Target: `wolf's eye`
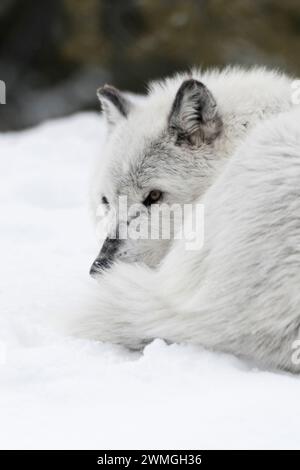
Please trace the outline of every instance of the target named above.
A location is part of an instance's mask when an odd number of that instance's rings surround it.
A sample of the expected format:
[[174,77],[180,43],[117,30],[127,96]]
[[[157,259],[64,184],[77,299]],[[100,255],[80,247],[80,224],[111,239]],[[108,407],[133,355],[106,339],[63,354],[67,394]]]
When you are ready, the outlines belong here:
[[152,190],[144,201],[143,203],[145,206],[149,206],[152,204],[156,203],[160,200],[162,196],[162,192],[158,190]]
[[109,205],[108,199],[104,196],[102,198],[102,204],[107,205]]

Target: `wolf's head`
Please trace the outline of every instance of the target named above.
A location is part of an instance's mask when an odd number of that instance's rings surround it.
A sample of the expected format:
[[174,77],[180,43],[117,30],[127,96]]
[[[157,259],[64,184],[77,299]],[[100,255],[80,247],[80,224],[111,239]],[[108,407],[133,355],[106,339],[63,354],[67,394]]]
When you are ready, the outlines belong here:
[[[222,121],[214,96],[204,84],[194,79],[185,78],[173,93],[161,86],[160,92],[151,93],[145,99],[133,101],[112,86],[105,86],[97,91],[108,126],[108,136],[104,153],[104,166],[95,180],[93,190],[94,210],[105,214],[110,220],[106,238],[100,252],[91,269],[91,274],[98,274],[103,269],[112,265],[115,260],[123,260],[127,262],[142,262],[154,268],[167,252],[178,226],[182,222],[173,212],[185,204],[193,204],[208,188],[215,173],[216,161],[219,157],[216,150],[217,143],[222,133]],[[162,233],[164,223],[171,225],[168,234]]]

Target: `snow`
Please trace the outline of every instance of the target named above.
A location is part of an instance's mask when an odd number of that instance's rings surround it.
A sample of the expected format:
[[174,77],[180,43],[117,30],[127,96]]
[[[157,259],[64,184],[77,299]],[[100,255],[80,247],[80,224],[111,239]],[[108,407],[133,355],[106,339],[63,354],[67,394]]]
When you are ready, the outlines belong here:
[[157,339],[140,354],[128,352],[123,348],[71,337],[58,328],[55,319],[81,312],[97,285],[88,275],[89,265],[98,251],[88,210],[88,184],[93,160],[101,157],[101,143],[105,137],[101,117],[93,113],[85,113],[68,118],[57,120],[28,131],[0,135],[0,235],[0,447],[30,449],[41,448],[156,449],[299,448],[300,378],[287,374],[260,370],[233,357],[186,345],[168,345]]

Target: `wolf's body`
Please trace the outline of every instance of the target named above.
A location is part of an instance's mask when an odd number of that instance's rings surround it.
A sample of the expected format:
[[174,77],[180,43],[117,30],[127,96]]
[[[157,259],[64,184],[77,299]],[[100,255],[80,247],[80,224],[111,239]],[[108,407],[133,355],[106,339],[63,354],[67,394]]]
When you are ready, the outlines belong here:
[[[177,106],[171,105],[183,79],[179,77],[156,86],[137,112],[122,117],[109,138],[107,159],[115,158],[116,166],[111,161],[103,171],[105,178],[111,173],[111,179],[106,189],[112,199],[113,187],[125,182],[124,191],[128,195],[130,180],[127,173],[138,169],[147,173],[145,154],[151,148],[155,149],[148,160],[151,169],[160,156],[154,152],[159,140],[165,139],[164,129],[167,121],[182,123],[187,114],[192,136],[184,144],[173,141],[176,158],[169,147],[170,156],[165,148],[158,167],[157,182],[153,170],[150,177],[152,188],[160,187],[166,192],[169,179],[174,202],[176,191],[181,202],[201,201],[205,208],[205,243],[201,251],[187,251],[184,240],[173,242],[161,249],[159,243],[145,251],[154,250],[159,256],[140,257],[149,266],[160,264],[155,270],[143,265],[123,263],[114,250],[113,267],[99,275],[98,301],[80,324],[80,333],[85,336],[138,348],[154,338],[162,338],[171,342],[189,342],[256,360],[268,366],[298,371],[300,366],[292,362],[293,344],[299,335],[300,316],[300,111],[291,109],[291,81],[286,77],[259,69],[248,72],[231,69],[221,73],[212,73],[198,77],[209,89],[217,104],[217,110],[200,107],[203,112],[193,123],[195,98],[194,94],[181,97],[181,116],[173,116]],[[190,160],[186,164],[190,177],[184,172],[184,158],[192,158],[194,172]],[[103,191],[99,181],[92,194],[99,196]],[[175,176],[174,180],[166,161],[170,157]],[[139,255],[135,254],[131,261],[139,261]],[[180,152],[176,155],[176,145],[180,145]]]

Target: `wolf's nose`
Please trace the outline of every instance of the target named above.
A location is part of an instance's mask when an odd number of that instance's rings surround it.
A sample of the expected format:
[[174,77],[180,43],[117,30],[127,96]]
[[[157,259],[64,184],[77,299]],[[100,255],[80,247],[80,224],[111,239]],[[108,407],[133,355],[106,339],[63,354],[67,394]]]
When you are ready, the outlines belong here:
[[97,258],[92,265],[90,270],[90,274],[93,278],[94,277],[99,274],[104,270],[109,268],[111,265],[112,264],[111,261],[106,258],[102,257],[104,258]]

